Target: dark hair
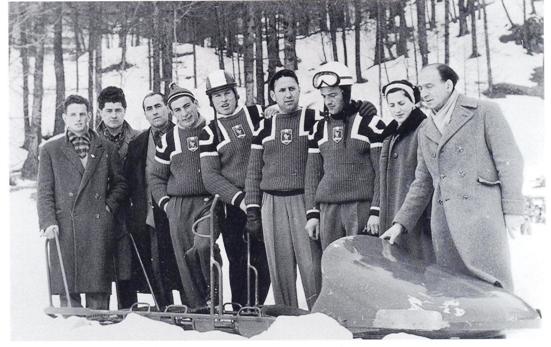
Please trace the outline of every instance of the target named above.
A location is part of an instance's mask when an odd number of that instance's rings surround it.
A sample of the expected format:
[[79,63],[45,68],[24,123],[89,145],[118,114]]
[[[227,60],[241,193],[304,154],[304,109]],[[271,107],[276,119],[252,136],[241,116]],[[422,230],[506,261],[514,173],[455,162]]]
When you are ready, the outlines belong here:
[[87,99],[79,95],[70,95],[65,99],[64,104],[64,112],[67,112],[67,109],[69,105],[74,104],[84,104],[88,113],[90,110],[90,105]]
[[[413,103],[415,104],[419,103],[421,98],[419,88],[415,86],[410,82],[406,80],[396,80],[392,81],[383,87],[382,90],[383,95],[387,95],[395,92],[402,91],[405,96]],[[403,88],[397,85],[402,84],[410,87],[413,91],[413,96],[414,100],[412,100],[410,94],[406,92]]]
[[345,107],[346,107],[346,105],[350,104],[351,100],[351,92],[352,86],[350,85],[347,85],[343,86],[339,86],[343,93],[343,99]]
[[456,85],[459,78],[458,74],[449,66],[445,64],[439,63],[436,63],[425,66],[425,68],[430,67],[435,67],[439,73],[440,77],[443,82],[448,81],[449,79],[452,83],[454,89]]
[[163,102],[166,106],[165,98],[164,94],[160,92],[149,92],[149,93],[145,95],[142,101],[142,107],[145,112],[145,100],[150,97],[157,95],[161,96]]
[[298,79],[294,71],[287,69],[284,69],[277,71],[272,77],[269,82],[268,87],[269,87],[269,91],[274,91],[275,86],[275,82],[279,79],[283,77],[289,77],[294,79],[297,83],[297,85],[299,84]]
[[103,89],[100,93],[98,97],[98,107],[101,111],[107,102],[115,103],[120,102],[123,108],[126,109],[127,105],[124,93],[122,89],[114,86],[110,86]]

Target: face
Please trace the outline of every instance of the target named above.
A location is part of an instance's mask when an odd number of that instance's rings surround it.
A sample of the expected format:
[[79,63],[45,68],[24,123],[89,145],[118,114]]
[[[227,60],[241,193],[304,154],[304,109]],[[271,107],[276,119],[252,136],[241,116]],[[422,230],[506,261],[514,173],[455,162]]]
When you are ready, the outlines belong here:
[[413,102],[405,95],[403,91],[396,91],[388,94],[386,100],[393,117],[398,123],[400,125],[408,118],[415,106]]
[[115,129],[121,127],[124,121],[125,113],[126,110],[123,107],[121,102],[111,103],[113,102],[107,102],[104,107],[100,112],[101,118],[105,125],[109,128]]
[[156,94],[146,98],[143,103],[144,105],[144,113],[147,119],[151,126],[157,128],[161,128],[168,122],[169,116],[169,111],[163,100],[161,95]]
[[68,105],[65,113],[63,113],[62,117],[66,125],[68,130],[69,130],[77,135],[82,135],[88,128],[88,123],[90,119],[90,115],[87,110],[86,105],[74,103]]
[[324,103],[328,110],[330,114],[335,115],[342,111],[344,107],[344,100],[343,91],[337,86],[332,87],[321,87],[320,91],[324,101]]
[[199,122],[199,113],[197,108],[197,104],[188,96],[184,96],[175,100],[170,103],[170,107],[172,110],[173,114],[176,118],[178,125],[182,128],[188,128],[195,127]]
[[213,93],[211,96],[212,102],[217,113],[223,115],[229,115],[233,113],[237,107],[237,99],[235,94],[231,88],[229,88]]
[[419,78],[419,87],[422,101],[430,108],[436,111],[440,110],[444,104],[445,104],[453,90],[453,83],[449,80],[443,82],[438,71],[435,67],[428,67],[420,71]]
[[285,113],[290,113],[296,110],[298,107],[300,93],[300,89],[297,83],[294,78],[285,76],[276,80],[274,84],[274,90],[270,92],[272,99],[274,99],[278,105],[281,111]]

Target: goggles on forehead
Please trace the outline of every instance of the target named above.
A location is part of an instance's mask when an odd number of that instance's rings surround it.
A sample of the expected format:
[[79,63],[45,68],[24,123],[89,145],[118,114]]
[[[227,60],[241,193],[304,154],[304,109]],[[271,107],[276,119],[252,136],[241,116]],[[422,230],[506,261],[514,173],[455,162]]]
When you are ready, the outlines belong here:
[[313,78],[313,84],[314,88],[319,89],[323,87],[331,87],[338,86],[340,83],[340,78],[335,72],[329,71],[322,71],[317,73],[316,73]]

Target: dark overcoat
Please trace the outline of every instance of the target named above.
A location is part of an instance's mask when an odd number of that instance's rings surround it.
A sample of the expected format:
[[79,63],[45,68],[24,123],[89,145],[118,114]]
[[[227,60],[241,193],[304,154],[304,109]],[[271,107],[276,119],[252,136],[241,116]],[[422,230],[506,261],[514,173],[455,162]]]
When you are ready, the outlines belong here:
[[[64,134],[52,139],[41,146],[39,162],[38,191],[37,203],[38,207],[39,225],[42,231],[51,225],[59,225],[59,239],[70,293],[104,292],[110,294],[113,269],[112,260],[114,245],[113,215],[105,209],[108,205],[113,214],[117,212],[125,197],[126,183],[122,173],[119,156],[114,145],[102,139],[91,131],[91,141],[87,164],[84,168],[77,153]],[[51,288],[53,294],[64,293],[63,285],[59,263],[54,242],[52,243],[50,259],[52,274]]]
[[[392,226],[392,221],[399,210],[415,177],[415,169],[417,165],[417,150],[418,144],[417,139],[419,128],[426,119],[425,114],[416,107],[399,128],[396,121],[391,122],[385,129],[388,134],[383,142],[380,159],[379,190],[375,192],[372,205],[380,208],[379,216],[380,220],[380,232],[382,233]],[[415,226],[397,238],[395,243],[409,252],[414,257],[430,262],[434,262],[434,257],[430,232],[430,221],[429,208],[427,208]]]
[[432,201],[431,228],[437,263],[449,263],[450,255],[457,254],[469,273],[476,277],[509,290],[513,289],[508,240],[504,219],[505,214],[522,215],[524,211],[524,202],[522,194],[523,172],[523,160],[510,128],[497,104],[460,95],[453,111],[450,123],[441,135],[432,119],[424,123],[418,134],[418,161],[415,180],[411,186],[406,199],[394,221],[408,228],[415,224],[421,214],[428,195],[434,190]]
[[[153,205],[148,207],[146,185],[146,170],[147,150],[151,129],[142,133],[129,143],[127,158],[124,168],[124,174],[128,184],[128,199],[125,204],[127,229],[133,236],[136,242],[148,273],[152,275],[150,280],[157,282],[156,286],[165,290],[180,289],[180,283],[178,271],[171,241],[168,220],[165,214],[151,198]],[[134,257],[133,262],[133,279],[139,291],[148,291],[145,286],[142,270]],[[152,207],[155,221],[155,229],[151,230],[146,223],[147,211]]]

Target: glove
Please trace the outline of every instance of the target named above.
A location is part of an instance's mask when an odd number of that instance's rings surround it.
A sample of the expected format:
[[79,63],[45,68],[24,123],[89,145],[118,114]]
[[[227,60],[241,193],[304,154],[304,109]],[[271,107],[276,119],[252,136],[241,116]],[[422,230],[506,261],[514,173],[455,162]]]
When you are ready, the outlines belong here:
[[263,241],[263,235],[262,228],[261,215],[260,208],[257,207],[247,208],[247,221],[245,226],[245,230],[250,236],[259,241]]

